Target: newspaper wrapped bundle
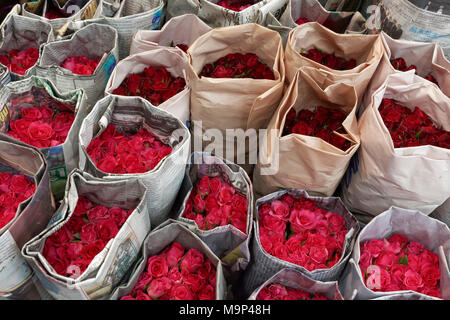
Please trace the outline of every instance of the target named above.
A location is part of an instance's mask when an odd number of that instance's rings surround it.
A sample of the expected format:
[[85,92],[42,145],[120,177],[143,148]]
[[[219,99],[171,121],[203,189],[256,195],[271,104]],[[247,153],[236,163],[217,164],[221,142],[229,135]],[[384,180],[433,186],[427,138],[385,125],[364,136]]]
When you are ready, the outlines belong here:
[[[79,170],[75,170],[70,173],[63,201],[55,213],[46,229],[23,246],[22,253],[26,260],[30,264],[46,290],[57,300],[78,300],[105,299],[116,287],[137,258],[142,244],[150,229],[150,219],[147,206],[149,195],[144,185],[136,179],[109,181],[96,178]],[[47,239],[69,221],[72,216],[80,196],[85,197],[97,205],[102,205],[108,208],[118,207],[127,211],[133,209],[131,213],[114,238],[110,239],[104,248],[93,259],[85,271],[80,274],[76,274],[71,278],[58,274],[42,254]]]
[[[217,155],[226,155],[225,150],[229,152],[237,149],[233,138],[227,138],[227,130],[234,129],[238,131],[255,130],[266,127],[282,96],[285,74],[282,43],[279,34],[256,24],[251,23],[243,25],[214,29],[197,39],[188,51],[191,66],[188,70],[188,84],[191,88],[191,117],[194,140],[205,147],[209,142],[203,141],[205,131],[211,128],[219,130],[224,138],[220,141],[214,141]],[[274,74],[274,80],[243,78],[214,78],[198,76],[205,64],[213,62],[227,54],[236,52],[243,53],[255,53],[259,59],[270,67]],[[257,143],[252,143],[234,152],[235,156],[226,156],[227,159],[237,164],[250,166],[256,163]],[[246,171],[251,170],[244,167]]]
[[[190,164],[187,165],[185,177],[177,199],[180,205],[174,205],[177,211],[177,219],[184,224],[207,244],[212,251],[220,258],[224,267],[224,272],[228,283],[232,285],[239,277],[242,272],[247,266],[250,260],[249,244],[253,225],[253,192],[251,182],[245,171],[237,165],[231,162],[208,153],[194,152],[191,156]],[[211,178],[217,177],[233,186],[239,194],[244,195],[247,201],[247,216],[245,233],[240,230],[231,224],[224,226],[219,226],[213,229],[207,230],[201,230],[194,220],[183,217],[187,201],[194,187],[204,176]]]
[[[180,50],[175,50],[163,47],[159,47],[152,50],[131,55],[119,62],[110,77],[105,89],[106,94],[113,94],[114,89],[118,88],[125,79],[131,74],[143,72],[146,67],[164,67],[174,77],[180,77],[186,80],[186,71],[189,67],[189,61],[187,55]],[[183,90],[157,106],[153,106],[153,108],[158,108],[162,110],[166,110],[187,125],[190,118],[190,89],[187,85]],[[135,98],[132,96],[120,96],[125,100]]]
[[[97,24],[90,24],[74,33],[70,39],[55,41],[42,46],[42,51],[41,58],[36,68],[36,72],[37,76],[48,79],[53,83],[60,92],[65,92],[82,88],[86,94],[88,106],[92,107],[104,94],[104,90],[111,74],[118,60],[118,40],[117,31],[110,26]],[[73,56],[85,56],[89,59],[95,59],[100,61],[92,75],[79,75],[61,66],[65,59]]]
[[1,64],[0,65],[0,89],[4,86],[9,82],[11,81],[11,75],[8,68],[5,66]]
[[82,89],[64,93],[60,93],[50,81],[34,76],[23,80],[9,83],[0,90],[0,106],[2,106],[0,113],[0,135],[6,135],[9,129],[9,123],[17,118],[20,114],[23,108],[46,105],[53,110],[58,110],[62,107],[75,113],[75,118],[63,144],[51,147],[38,149],[44,154],[47,163],[49,172],[52,191],[57,200],[62,198],[68,173],[78,166],[78,135],[81,123],[87,113],[87,107],[85,94]]
[[297,270],[286,268],[282,269],[272,276],[254,291],[248,298],[248,300],[256,300],[261,290],[271,284],[281,284],[287,287],[300,290],[314,294],[315,293],[319,293],[324,295],[330,300],[344,300],[339,289],[337,281],[331,281],[323,282],[318,280],[314,280],[308,277]]
[[117,300],[130,293],[138,281],[141,274],[146,267],[146,263],[149,257],[159,254],[165,248],[175,241],[181,244],[184,248],[189,249],[193,248],[197,249],[209,259],[212,264],[216,269],[216,289],[215,294],[216,300],[224,300],[227,298],[226,293],[227,284],[223,274],[222,263],[219,259],[203,241],[186,227],[176,221],[170,219],[148,234],[142,246],[140,257],[134,266],[128,279],[124,281],[113,293],[110,298],[112,300]]
[[119,60],[123,59],[129,55],[132,38],[135,33],[139,30],[159,29],[164,16],[164,0],[115,0],[110,3],[104,0],[100,3],[99,14],[93,19],[78,21],[74,21],[69,28],[76,30],[92,23],[106,24],[116,29],[118,33],[119,53]]
[[[325,281],[337,281],[345,267],[347,262],[350,257],[356,236],[359,230],[359,225],[356,219],[345,207],[339,198],[335,197],[318,197],[310,196],[306,191],[298,189],[288,189],[276,192],[260,198],[256,201],[255,210],[255,234],[251,246],[251,261],[244,273],[241,286],[241,294],[246,297],[250,296],[255,290],[276,273],[285,268],[296,270],[314,280]],[[261,205],[281,198],[285,194],[291,195],[295,198],[305,198],[317,201],[320,208],[339,214],[344,219],[347,231],[345,238],[342,254],[338,262],[332,267],[328,269],[318,269],[310,271],[299,265],[286,261],[280,259],[267,253],[261,246],[258,219],[258,212]]]
[[190,47],[197,38],[211,30],[212,29],[195,15],[191,14],[185,14],[180,16],[172,18],[165,23],[161,30],[138,30],[133,37],[130,49],[130,55],[156,49],[161,46],[170,47],[175,47],[175,51],[179,49],[175,45],[182,44]]
[[[424,42],[431,42],[436,43],[442,48],[447,59],[450,59],[450,29],[450,15],[445,13],[448,8],[448,2],[446,8],[442,5],[445,1],[438,1],[434,3],[435,11],[425,10],[417,6],[409,0],[363,0],[359,11],[365,16],[367,20],[366,24],[369,32],[376,33],[383,31],[395,39],[399,39]],[[421,1],[422,4],[427,6],[433,3],[433,1]],[[415,1],[416,4],[420,2]]]
[[[388,36],[385,32],[381,32],[380,36],[383,42],[384,50],[382,58],[367,88],[362,106],[365,107],[369,105],[373,94],[385,81],[389,74],[405,72],[394,68],[390,61],[399,58],[403,58],[408,66],[413,65],[417,67],[416,74],[424,78],[431,74],[436,80],[441,91],[450,98],[450,61],[446,59],[441,48],[438,44],[406,40],[396,40]],[[358,111],[362,114],[363,108]]]
[[214,28],[221,27],[246,24],[249,23],[256,23],[261,24],[264,20],[265,12],[271,9],[263,7],[277,5],[283,2],[283,0],[260,0],[262,1],[255,0],[253,5],[250,6],[241,11],[234,11],[223,7],[217,4],[222,0],[199,0],[198,4],[200,7],[198,15],[203,20],[209,25]]
[[[284,11],[272,13],[268,13],[264,24],[269,28],[279,32],[282,38],[284,43],[286,43],[289,33],[293,29],[299,25],[295,22],[300,18],[306,19],[310,22],[317,22],[331,30],[337,33],[366,33],[365,21],[364,17],[357,11],[353,12],[349,11],[330,11],[324,8],[319,0],[287,0],[287,5]],[[279,14],[278,19],[276,14]]]
[[360,232],[355,242],[352,255],[339,282],[339,286],[345,298],[352,296],[357,300],[364,300],[378,298],[385,300],[405,300],[409,298],[424,300],[433,300],[437,298],[413,291],[399,291],[383,292],[370,290],[364,283],[359,265],[360,257],[360,243],[374,239],[380,239],[387,238],[394,234],[400,234],[412,241],[416,241],[423,245],[425,249],[430,250],[439,257],[440,281],[441,298],[446,300],[450,299],[450,272],[449,268],[450,258],[449,254],[450,250],[450,229],[443,223],[435,219],[431,218],[416,210],[408,210],[396,207],[392,207],[371,220]]
[[40,288],[33,277],[33,271],[27,264],[22,256],[20,251],[25,243],[43,230],[52,216],[55,209],[55,203],[50,188],[48,167],[43,155],[36,148],[29,146],[10,137],[2,135],[0,139],[0,172],[9,172],[13,174],[25,174],[36,187],[34,194],[29,198],[19,204],[14,218],[6,225],[0,229],[0,245],[2,249],[0,253],[0,299],[29,299],[33,300],[40,299]]
[[353,213],[358,215],[360,221],[366,222],[393,206],[404,208],[414,208],[428,215],[450,198],[450,149],[428,145],[412,147],[395,148],[390,134],[378,110],[383,98],[390,98],[412,110],[417,106],[423,110],[439,128],[450,131],[450,99],[441,92],[436,85],[410,72],[403,72],[389,75],[384,83],[372,96],[369,104],[358,121],[358,125],[362,143],[356,155],[356,159],[348,170],[342,183],[341,196],[345,204]]
[[[51,25],[44,21],[41,21],[10,13],[0,26],[0,54],[5,54],[10,50],[16,50],[20,51],[32,48],[39,50],[42,45],[51,41],[54,39]],[[35,74],[36,65],[38,61],[37,60],[35,65],[26,70],[24,75],[12,72],[10,73],[12,81],[21,80]]]
[[[381,39],[378,35],[338,34],[315,22],[306,23],[295,28],[290,32],[286,46],[285,57],[286,79],[289,84],[292,81],[298,69],[304,66],[310,66],[319,69],[326,74],[328,79],[337,82],[342,82],[351,85],[355,87],[359,104],[363,97],[364,92],[378,65],[383,53],[383,47]],[[301,53],[314,48],[347,60],[352,59],[356,59],[356,67],[349,70],[335,70],[305,57]]]
[[19,11],[21,15],[34,19],[46,22],[52,26],[55,37],[61,37],[65,35],[70,23],[74,21],[92,19],[97,13],[98,7],[102,0],[70,0],[65,3],[66,10],[63,18],[50,19],[45,17],[48,11],[52,9],[53,4],[56,0],[36,0],[38,1],[27,2],[23,3],[20,8],[14,9],[13,10]]
[[[109,95],[97,102],[93,109],[86,117],[81,126],[79,138],[80,142],[80,155],[79,168],[107,181],[138,178],[146,186],[151,197],[148,201],[147,205],[151,218],[153,228],[167,219],[183,180],[186,165],[190,154],[190,133],[186,126],[178,119],[166,111],[154,107],[147,101],[140,97],[128,97]],[[98,169],[86,150],[92,140],[104,131],[108,124],[114,124],[118,131],[127,130],[135,132],[141,128],[146,129],[164,143],[172,147],[172,152],[161,160],[156,167],[146,173],[130,174],[122,174],[106,173]]]
[[[273,192],[281,188],[292,188],[305,189],[312,193],[329,196],[333,195],[339,184],[360,144],[360,140],[356,114],[356,105],[357,101],[355,89],[347,84],[328,80],[326,76],[318,70],[311,67],[303,67],[296,74],[283,99],[268,126],[268,135],[264,138],[260,147],[258,162],[253,173],[254,190],[263,195]],[[293,133],[284,135],[287,114],[292,108],[297,112],[304,109],[310,109],[318,106],[339,110],[347,115],[342,124],[346,134],[335,133],[351,142],[348,149],[344,151],[318,137],[302,135]]]

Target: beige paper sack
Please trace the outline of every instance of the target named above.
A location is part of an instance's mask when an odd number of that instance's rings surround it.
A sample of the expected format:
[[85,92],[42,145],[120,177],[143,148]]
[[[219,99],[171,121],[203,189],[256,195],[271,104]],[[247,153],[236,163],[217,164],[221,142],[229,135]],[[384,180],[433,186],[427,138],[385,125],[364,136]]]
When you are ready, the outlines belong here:
[[[285,74],[282,43],[279,34],[264,27],[252,23],[244,25],[214,29],[197,39],[188,51],[191,67],[188,72],[189,84],[191,88],[191,121],[202,121],[202,129],[198,128],[199,124],[193,123],[194,138],[202,140],[204,131],[211,128],[220,130],[225,138],[227,129],[258,129],[266,127],[282,96]],[[242,78],[238,79],[233,79],[202,77],[197,77],[205,64],[213,62],[227,54],[238,53],[254,53],[273,70],[276,80]],[[229,160],[240,165],[237,161],[239,154],[234,157],[222,156]],[[234,141],[230,141],[227,150],[232,150],[235,146]],[[258,146],[255,145],[245,149],[245,155]]]
[[[311,22],[299,26],[295,28],[290,32],[286,45],[285,59],[286,73],[286,79],[289,84],[294,77],[297,70],[304,66],[309,66],[323,70],[331,81],[338,82],[342,82],[354,86],[356,90],[358,101],[360,102],[367,86],[378,65],[383,53],[383,47],[381,39],[378,35],[339,34],[330,30],[316,22]],[[306,52],[312,48],[347,59],[355,59],[357,66],[350,70],[335,70],[316,62],[301,55],[300,52]]]
[[194,41],[200,36],[211,30],[212,29],[194,14],[185,14],[180,16],[172,18],[165,23],[161,30],[138,30],[133,37],[130,49],[130,55],[159,48],[160,46],[173,47],[179,44],[184,44],[190,47]]
[[[170,48],[160,47],[157,49],[132,55],[120,61],[114,69],[105,88],[105,94],[111,94],[131,73],[141,73],[146,68],[150,66],[157,67],[165,67],[172,76],[185,78],[185,72],[189,67],[189,63],[187,55],[180,50],[171,50]],[[169,112],[186,124],[190,116],[189,107],[190,101],[190,90],[187,86],[181,91],[156,107]],[[125,95],[121,97],[127,98]]]
[[[304,189],[322,195],[331,196],[339,184],[350,162],[351,158],[360,145],[360,141],[356,115],[356,93],[354,87],[341,83],[332,82],[320,71],[310,67],[304,67],[296,74],[283,99],[268,126],[268,135],[261,145],[258,163],[255,168],[253,176],[254,190],[264,196],[281,188],[295,188]],[[345,138],[353,143],[347,150],[343,151],[319,138],[305,135],[293,134],[282,136],[287,113],[292,107],[297,111],[304,109],[312,109],[317,106],[341,109],[347,116],[343,123],[346,133]],[[271,131],[279,130],[276,134]],[[269,135],[275,134],[274,139]]]
[[418,106],[432,119],[435,124],[445,130],[450,131],[450,99],[441,92],[434,84],[410,72],[390,74],[386,81],[373,95],[369,104],[358,122],[362,144],[357,154],[358,160],[342,184],[342,198],[347,207],[353,212],[361,214],[361,221],[368,220],[393,206],[404,208],[416,209],[428,215],[434,210],[450,198],[450,149],[427,145],[415,147],[394,148],[391,136],[379,113],[378,108],[383,98],[390,98],[411,109]]
[[370,100],[373,94],[384,82],[389,74],[404,72],[394,69],[390,60],[403,57],[407,65],[413,65],[417,66],[416,73],[423,78],[430,74],[437,80],[440,90],[450,98],[450,61],[445,58],[442,48],[438,44],[434,43],[421,42],[406,40],[397,40],[390,37],[384,32],[380,32],[380,36],[384,47],[382,58],[367,88],[362,106],[365,107],[370,104]]
[[358,11],[354,12],[350,11],[329,11],[323,7],[321,3],[317,0],[288,0],[284,11],[280,12],[278,17],[270,12],[268,14],[265,21],[265,25],[271,29],[278,31],[284,40],[286,40],[291,30],[299,25],[295,22],[300,18],[305,18],[311,21],[316,21],[331,30],[338,33],[366,33],[365,21],[364,17]]

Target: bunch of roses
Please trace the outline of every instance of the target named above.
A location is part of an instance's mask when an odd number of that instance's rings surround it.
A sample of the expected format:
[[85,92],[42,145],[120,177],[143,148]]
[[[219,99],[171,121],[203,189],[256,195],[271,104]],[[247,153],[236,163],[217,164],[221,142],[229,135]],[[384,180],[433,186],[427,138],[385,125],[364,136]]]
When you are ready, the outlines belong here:
[[411,290],[428,295],[440,298],[440,280],[439,259],[436,254],[424,248],[423,245],[415,241],[411,241],[400,234],[395,234],[387,239],[372,239],[361,244],[361,253],[359,265],[363,276],[365,285],[371,290],[385,292],[403,290]]
[[344,151],[348,149],[351,145],[351,142],[335,133],[335,131],[342,134],[346,133],[342,123],[346,117],[345,113],[337,109],[331,109],[320,106],[318,106],[312,111],[303,109],[296,113],[295,109],[291,108],[286,116],[285,125],[283,135],[294,134],[298,134],[318,137],[338,148]]
[[236,1],[222,0],[217,3],[217,5],[221,6],[227,9],[238,12],[243,10],[260,1],[250,0],[240,0]]
[[26,176],[18,174],[14,174],[7,172],[0,172],[0,230],[11,221],[15,216],[18,207],[20,203],[26,200],[34,194],[36,188],[35,184],[31,181]]
[[71,71],[75,74],[82,75],[92,75],[96,69],[100,61],[99,59],[89,59],[85,56],[72,56],[67,58],[62,62],[61,67],[62,67]]
[[43,148],[56,146],[62,144],[66,139],[75,117],[74,113],[71,111],[59,111],[55,113],[51,108],[44,104],[42,105],[29,108],[22,108],[18,119],[10,121],[8,135],[13,137],[23,142],[38,148]]
[[[391,63],[395,70],[404,71],[415,70],[418,68],[414,65],[407,66],[406,61],[401,57],[398,58],[390,60]],[[430,74],[424,77],[425,79],[434,83],[439,86],[437,80]]]
[[172,152],[172,148],[165,144],[150,132],[143,128],[134,134],[117,131],[115,125],[109,124],[105,130],[96,138],[91,141],[87,149],[87,153],[94,162],[99,170],[108,173],[124,174],[129,173],[144,173],[153,169],[161,160]]
[[423,112],[420,108],[416,106],[413,111],[406,107],[399,104],[394,100],[384,98],[380,104],[379,111],[384,123],[389,131],[395,148],[406,147],[411,147],[425,145],[431,145],[446,148],[450,148],[450,132],[436,127],[429,116]]
[[27,49],[22,51],[14,50],[10,50],[5,54],[0,54],[0,61],[3,65],[7,66],[10,71],[17,74],[24,75],[28,69],[35,65],[39,57],[39,50],[35,48],[31,47]]
[[272,283],[262,288],[257,297],[256,300],[329,300],[326,296],[320,293],[310,293],[302,290],[289,287],[279,283]]
[[150,300],[154,299],[163,300],[215,300],[216,282],[216,270],[214,265],[197,249],[193,248],[187,249],[177,242],[173,242],[158,255],[154,255],[147,260],[146,268],[140,276],[137,283],[131,292],[127,295],[121,297],[121,300]]
[[84,272],[90,263],[98,253],[102,251],[110,239],[114,238],[133,210],[126,211],[118,207],[107,208],[101,205],[97,205],[81,195],[78,200],[77,205],[71,217],[61,228],[46,239],[43,251],[43,255],[48,262],[55,270],[59,274],[63,276],[76,278]]
[[354,59],[345,60],[344,58],[338,57],[333,54],[329,54],[322,51],[314,48],[315,49],[309,49],[307,53],[302,50],[301,55],[316,62],[335,70],[348,70],[352,69],[356,67],[356,60]]
[[125,78],[118,88],[114,89],[113,94],[128,96],[140,96],[151,102],[155,106],[157,106],[183,90],[186,84],[184,79],[180,77],[174,77],[169,73],[165,67],[150,67],[145,68],[143,72],[129,75]]
[[211,178],[204,176],[194,187],[187,201],[183,216],[188,219],[194,220],[200,229],[205,230],[209,230],[219,226],[231,224],[246,234],[247,218],[247,200],[245,196],[238,194],[233,186],[217,177]]
[[200,77],[202,76],[216,78],[242,78],[265,79],[274,80],[274,74],[269,66],[259,60],[259,58],[256,54],[250,53],[243,54],[239,53],[230,53],[214,62],[205,65],[199,75]]
[[333,267],[341,258],[345,241],[345,236],[348,231],[344,219],[338,214],[320,208],[315,200],[305,198],[295,199],[292,195],[285,194],[280,199],[261,205],[259,209],[259,224],[260,242],[266,252],[278,258],[301,266],[310,271],[317,269],[325,269]]

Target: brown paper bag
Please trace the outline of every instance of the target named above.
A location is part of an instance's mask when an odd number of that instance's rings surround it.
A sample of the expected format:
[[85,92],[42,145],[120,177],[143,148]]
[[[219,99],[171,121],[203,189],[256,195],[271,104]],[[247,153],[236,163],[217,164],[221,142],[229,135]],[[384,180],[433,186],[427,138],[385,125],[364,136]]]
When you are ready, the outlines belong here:
[[[172,76],[185,78],[185,70],[189,68],[189,63],[187,55],[180,50],[171,50],[170,48],[160,47],[157,49],[132,55],[120,61],[114,69],[105,88],[105,94],[111,94],[123,82],[126,77],[133,73],[139,73],[144,71],[144,69],[150,66],[157,67],[165,67]],[[190,117],[189,108],[190,89],[186,86],[184,90],[173,96],[156,107],[169,112],[186,124]]]
[[[259,158],[253,176],[254,190],[263,195],[269,194],[281,188],[295,188],[304,189],[314,194],[329,196],[333,194],[346,170],[352,156],[359,147],[360,141],[356,116],[356,91],[353,87],[343,83],[333,82],[318,70],[311,67],[303,67],[296,74],[283,99],[268,126],[268,135],[274,134],[275,130],[279,130],[274,138],[267,136],[261,144]],[[290,109],[294,108],[297,112],[302,109],[312,109],[319,105],[331,108],[338,108],[348,115],[342,125],[348,133],[342,136],[353,143],[345,152],[317,137],[295,134],[282,136],[286,115]]]
[[212,29],[194,14],[185,14],[181,16],[170,18],[160,30],[138,30],[133,37],[130,49],[130,55],[159,48],[161,46],[173,47],[179,44],[183,44],[190,46],[198,37],[211,30]]
[[403,72],[389,75],[384,83],[373,95],[368,106],[358,121],[362,144],[357,154],[358,158],[357,164],[349,176],[343,180],[341,197],[346,205],[352,212],[361,214],[360,221],[367,221],[393,206],[409,209],[414,209],[428,215],[450,198],[450,149],[428,145],[415,147],[395,148],[391,136],[380,115],[378,109],[383,98],[390,98],[413,110],[415,106],[420,107],[440,128],[450,131],[450,99],[446,96],[432,83],[410,72]]
[[[257,143],[245,146],[245,152],[233,152],[237,155],[232,157],[225,154],[224,150],[233,150],[236,146],[233,139],[226,139],[226,129],[240,129],[244,130],[265,128],[273,113],[278,105],[282,95],[285,73],[283,58],[283,51],[281,38],[278,33],[256,24],[252,23],[241,25],[214,29],[197,39],[188,51],[190,62],[188,77],[191,90],[191,116],[194,139],[201,142],[207,129],[218,129],[224,137],[224,149],[214,152],[218,155],[240,165],[244,164],[237,160],[242,153],[248,155],[250,151],[256,151]],[[197,77],[205,64],[213,62],[227,54],[236,52],[243,53],[254,53],[274,71],[275,80],[243,78],[237,79],[223,78]],[[203,141],[203,147],[210,143]],[[201,121],[201,127],[197,121]]]
[[[414,65],[417,67],[416,72],[419,76],[424,77],[430,74],[437,80],[440,90],[450,98],[450,61],[445,58],[442,48],[438,44],[434,43],[421,42],[405,40],[397,40],[390,37],[385,32],[381,32],[380,35],[384,48],[382,58],[367,88],[362,106],[365,107],[370,104],[370,100],[374,92],[385,82],[388,75],[390,74],[404,72],[394,69],[390,60],[402,57],[408,65]],[[362,115],[363,108],[359,111]]]
[[[341,34],[336,33],[330,30],[316,22],[309,22],[294,28],[290,33],[286,45],[285,57],[286,75],[287,83],[290,83],[293,79],[297,70],[304,66],[310,66],[324,71],[329,79],[334,82],[342,82],[354,86],[358,97],[358,102],[360,102],[368,84],[378,65],[383,53],[383,46],[379,35]],[[318,63],[301,55],[300,51],[307,51],[313,48],[347,59],[355,59],[357,66],[350,70],[335,70]]]

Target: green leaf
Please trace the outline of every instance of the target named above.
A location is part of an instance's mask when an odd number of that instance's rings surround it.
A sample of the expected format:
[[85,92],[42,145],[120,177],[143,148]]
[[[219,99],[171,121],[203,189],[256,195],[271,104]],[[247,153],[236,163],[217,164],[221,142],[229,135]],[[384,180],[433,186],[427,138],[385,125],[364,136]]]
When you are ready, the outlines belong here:
[[408,265],[408,260],[406,255],[402,257],[398,262],[398,264],[404,265]]

